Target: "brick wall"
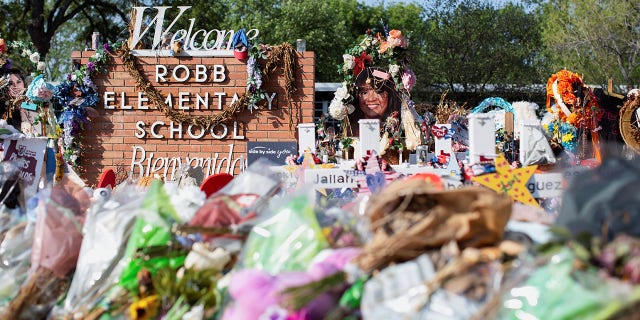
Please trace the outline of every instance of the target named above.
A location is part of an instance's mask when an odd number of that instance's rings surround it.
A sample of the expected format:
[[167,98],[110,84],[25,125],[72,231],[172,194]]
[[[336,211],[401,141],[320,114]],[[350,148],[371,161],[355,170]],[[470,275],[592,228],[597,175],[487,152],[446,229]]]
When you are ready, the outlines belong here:
[[[223,127],[217,126],[212,133],[208,130],[203,136],[200,127],[193,127],[189,136],[189,123],[182,123],[182,130],[177,122],[173,123],[173,138],[171,127],[171,120],[148,102],[140,101],[136,83],[118,58],[114,59],[106,74],[95,79],[101,100],[96,108],[97,114],[92,116],[91,127],[83,132],[83,157],[80,164],[83,169],[82,176],[89,185],[95,185],[101,173],[108,168],[125,167],[127,171],[132,170],[136,176],[158,174],[170,178],[179,161],[183,163],[190,159],[190,165],[201,165],[206,173],[230,172],[237,175],[246,165],[247,141],[295,141],[297,137],[297,124],[313,122],[314,83],[314,65],[315,57],[313,52],[298,54],[299,69],[297,85],[298,90],[294,97],[293,126],[289,129],[289,111],[284,93],[284,77],[280,69],[263,84],[263,89],[269,94],[276,93],[271,110],[267,110],[265,106],[258,112],[243,111],[236,116],[237,126],[228,123],[226,136]],[[231,57],[138,57],[139,66],[147,78],[158,90],[165,99],[172,94],[173,109],[178,109],[180,91],[184,94],[183,106],[189,106],[189,110],[179,110],[189,115],[206,115],[220,113],[218,106],[219,100],[223,108],[230,105],[234,94],[244,95],[247,75],[247,64]],[[204,82],[196,82],[195,69],[198,64],[206,66],[209,79]],[[86,64],[93,51],[81,52],[72,53],[73,62]],[[224,67],[225,80],[221,82],[213,82],[212,71],[215,65]],[[156,82],[156,65],[167,66],[166,82]],[[209,92],[209,108],[205,109],[203,103],[200,110],[195,110],[199,94],[203,100]],[[190,70],[191,76],[187,81],[177,81],[186,76],[185,70],[179,67],[174,79],[172,70],[179,65],[184,65]],[[138,106],[150,105],[148,109],[143,109]],[[105,109],[105,92],[107,92],[107,105]],[[157,139],[152,133],[163,137]],[[219,98],[220,93],[226,94]],[[155,123],[154,130],[150,127]]]

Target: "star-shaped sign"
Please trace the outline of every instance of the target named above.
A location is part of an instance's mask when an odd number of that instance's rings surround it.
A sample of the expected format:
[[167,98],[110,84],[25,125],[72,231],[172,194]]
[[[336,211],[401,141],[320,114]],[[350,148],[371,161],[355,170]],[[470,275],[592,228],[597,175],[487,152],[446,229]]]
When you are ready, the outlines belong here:
[[537,169],[537,165],[514,169],[511,168],[504,155],[500,155],[495,161],[496,173],[487,174],[479,176],[473,177],[472,180],[499,193],[505,194],[509,196],[514,200],[530,206],[539,207],[539,205],[526,186],[526,184]]

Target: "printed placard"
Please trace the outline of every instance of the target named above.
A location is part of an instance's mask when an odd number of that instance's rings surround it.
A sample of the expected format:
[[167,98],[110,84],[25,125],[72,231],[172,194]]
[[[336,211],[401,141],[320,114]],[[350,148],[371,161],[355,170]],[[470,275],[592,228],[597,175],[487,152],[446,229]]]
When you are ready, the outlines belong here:
[[7,148],[5,144],[5,154],[4,161],[12,161],[17,165],[20,171],[19,178],[23,183],[25,196],[27,198],[33,196],[37,191],[42,171],[47,138],[26,138],[17,140],[10,140]]
[[249,141],[247,144],[247,152],[248,166],[260,158],[266,158],[276,164],[282,165],[286,164],[286,158],[291,155],[297,155],[297,143],[294,141],[287,141],[267,142],[263,141],[259,142],[253,142]]

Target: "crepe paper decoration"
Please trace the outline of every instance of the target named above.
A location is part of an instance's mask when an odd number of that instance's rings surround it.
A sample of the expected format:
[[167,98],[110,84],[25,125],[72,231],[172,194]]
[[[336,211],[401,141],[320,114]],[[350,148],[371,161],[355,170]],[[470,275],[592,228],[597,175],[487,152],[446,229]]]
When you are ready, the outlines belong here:
[[500,155],[495,161],[496,173],[489,174],[473,177],[471,181],[478,183],[499,193],[508,195],[514,200],[530,206],[539,207],[539,205],[526,186],[526,184],[537,169],[537,165],[514,169],[511,168],[504,155]]

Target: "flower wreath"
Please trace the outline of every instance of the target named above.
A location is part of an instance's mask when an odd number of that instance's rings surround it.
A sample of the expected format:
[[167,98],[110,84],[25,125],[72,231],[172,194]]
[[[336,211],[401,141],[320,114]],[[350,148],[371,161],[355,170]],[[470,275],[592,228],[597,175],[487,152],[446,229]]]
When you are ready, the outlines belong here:
[[[561,70],[550,77],[547,83],[547,87],[546,108],[550,113],[558,116],[561,122],[565,122],[577,128],[588,130],[591,132],[591,137],[595,158],[600,159],[599,145],[600,141],[598,132],[600,128],[599,123],[603,115],[603,111],[598,106],[597,99],[591,90],[584,83],[582,77],[577,74],[567,70]],[[561,134],[563,141],[572,142],[575,138],[571,131],[565,130],[569,135]],[[551,97],[556,101],[557,108],[551,108],[550,103]],[[575,103],[581,97],[581,104],[576,107]],[[582,135],[586,134],[583,130]]]
[[[582,77],[577,74],[567,70],[561,70],[549,78],[546,89],[547,94],[546,101],[546,107],[549,112],[553,114],[557,114],[560,120],[580,128],[584,128],[595,129],[603,114],[597,103],[596,97],[590,89],[584,85]],[[581,106],[574,106],[573,104],[577,98],[574,90],[582,90],[584,95],[583,101]],[[558,107],[554,110],[550,105],[551,98],[554,99]],[[571,110],[567,104],[571,105]]]
[[408,59],[406,53],[408,46],[408,41],[402,34],[400,30],[392,30],[387,32],[385,27],[385,34],[375,33],[368,30],[361,41],[355,46],[347,50],[343,56],[343,63],[339,65],[339,73],[343,78],[341,85],[336,91],[329,107],[329,116],[344,123],[343,135],[346,136],[349,123],[348,115],[354,112],[357,104],[355,81],[359,73],[363,71],[366,67],[373,66],[381,67],[388,70],[402,101],[402,126],[399,120],[400,114],[391,115],[385,123],[381,123],[381,155],[390,145],[397,149],[405,147],[412,150],[420,143],[420,130],[415,124],[418,117],[409,93],[416,84],[416,76],[407,66]]
[[104,73],[111,57],[109,53],[119,46],[118,44],[112,45],[105,43],[102,48],[96,50],[94,54],[88,59],[88,63],[66,75],[65,80],[57,85],[53,94],[53,101],[62,107],[62,111],[58,118],[57,123],[63,127],[62,134],[62,142],[64,149],[63,156],[66,162],[78,169],[78,160],[81,155],[82,145],[82,133],[85,128],[91,122],[88,116],[88,112],[93,107],[97,105],[99,101],[99,97],[96,86],[91,79],[100,73]]

